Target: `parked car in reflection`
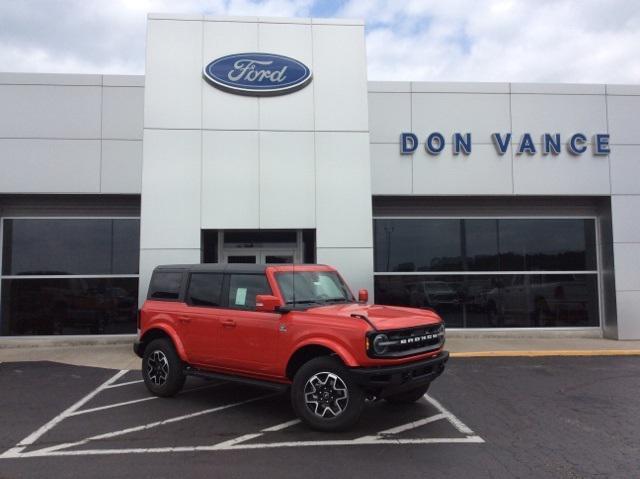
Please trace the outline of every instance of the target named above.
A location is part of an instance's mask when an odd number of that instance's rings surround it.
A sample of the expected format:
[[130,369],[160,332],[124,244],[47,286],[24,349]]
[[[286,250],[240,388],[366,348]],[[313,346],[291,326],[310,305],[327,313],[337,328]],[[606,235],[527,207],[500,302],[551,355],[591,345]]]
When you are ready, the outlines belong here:
[[489,316],[489,320],[492,326],[508,326],[510,318],[528,315],[531,327],[550,326],[570,326],[576,323],[583,323],[588,317],[589,294],[584,275],[564,274],[560,275],[505,275],[504,282],[496,284],[484,297],[484,308]]
[[442,281],[432,281],[426,280],[406,283],[406,287],[409,295],[409,306],[419,308],[435,308],[450,305],[458,304],[460,301],[459,293],[449,283]]

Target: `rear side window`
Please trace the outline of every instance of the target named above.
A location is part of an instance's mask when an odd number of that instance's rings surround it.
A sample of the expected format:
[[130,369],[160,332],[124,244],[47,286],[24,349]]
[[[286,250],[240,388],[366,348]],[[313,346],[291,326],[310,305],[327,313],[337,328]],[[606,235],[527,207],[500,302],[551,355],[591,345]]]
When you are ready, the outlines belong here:
[[223,274],[203,273],[195,273],[191,275],[187,295],[187,302],[192,305],[197,306],[209,306],[214,307],[221,306],[221,295],[223,280]]
[[231,274],[229,282],[229,307],[241,309],[255,309],[256,301],[256,295],[260,295],[265,294],[270,295],[272,293],[265,275],[235,274]]
[[154,299],[177,300],[179,297],[183,274],[180,272],[155,272],[152,277],[149,289],[149,298]]

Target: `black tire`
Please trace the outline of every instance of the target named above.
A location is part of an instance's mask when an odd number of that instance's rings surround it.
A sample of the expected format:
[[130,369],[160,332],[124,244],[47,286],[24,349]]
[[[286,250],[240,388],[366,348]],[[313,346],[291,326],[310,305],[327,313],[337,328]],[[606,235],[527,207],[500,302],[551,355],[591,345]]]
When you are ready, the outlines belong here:
[[[320,431],[338,431],[347,429],[356,423],[360,417],[364,408],[365,398],[363,391],[353,380],[348,370],[338,358],[327,356],[322,356],[310,360],[301,367],[295,375],[291,389],[292,406],[297,416],[311,428]],[[311,399],[326,399],[326,402],[319,401],[312,404],[307,402],[306,398]]]
[[393,404],[408,404],[413,403],[421,399],[427,392],[431,384],[427,384],[426,386],[422,386],[405,392],[392,395],[385,397],[386,401]]
[[172,343],[169,339],[162,338],[153,340],[146,346],[142,361],[142,375],[147,389],[154,395],[162,397],[169,397],[174,395],[180,391],[184,384],[186,377],[183,370],[183,365]]

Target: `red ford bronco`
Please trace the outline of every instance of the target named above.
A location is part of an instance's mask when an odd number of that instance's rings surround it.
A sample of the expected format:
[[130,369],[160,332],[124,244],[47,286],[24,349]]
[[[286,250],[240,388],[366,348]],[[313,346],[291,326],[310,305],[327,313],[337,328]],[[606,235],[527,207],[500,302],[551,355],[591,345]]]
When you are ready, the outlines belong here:
[[290,389],[293,408],[300,419],[314,429],[329,431],[345,429],[354,424],[360,416],[367,398],[383,398],[390,402],[404,403],[417,401],[426,393],[431,382],[442,373],[449,354],[443,350],[445,331],[442,319],[432,311],[399,307],[367,305],[367,290],[361,290],[357,301],[337,271],[325,265],[204,265],[159,266],[153,272],[147,298],[140,312],[139,336],[134,346],[135,353],[142,358],[142,372],[145,384],[153,395],[172,396],[182,389],[187,374],[222,379],[281,389]]

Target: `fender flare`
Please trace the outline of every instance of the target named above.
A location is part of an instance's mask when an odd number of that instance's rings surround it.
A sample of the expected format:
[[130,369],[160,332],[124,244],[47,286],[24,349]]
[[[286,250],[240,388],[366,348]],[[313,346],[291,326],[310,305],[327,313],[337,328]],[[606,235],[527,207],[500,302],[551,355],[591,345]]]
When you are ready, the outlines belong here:
[[307,346],[322,346],[336,353],[345,365],[349,367],[357,367],[359,364],[354,357],[348,350],[348,349],[336,341],[334,341],[324,338],[311,337],[296,345],[294,350],[288,359],[289,360],[301,349]]
[[177,353],[181,360],[188,363],[188,358],[183,344],[178,335],[172,327],[164,323],[157,323],[145,331],[141,338],[141,341],[145,341],[145,337],[149,334],[155,330],[159,330],[166,334],[170,338],[173,343]]

